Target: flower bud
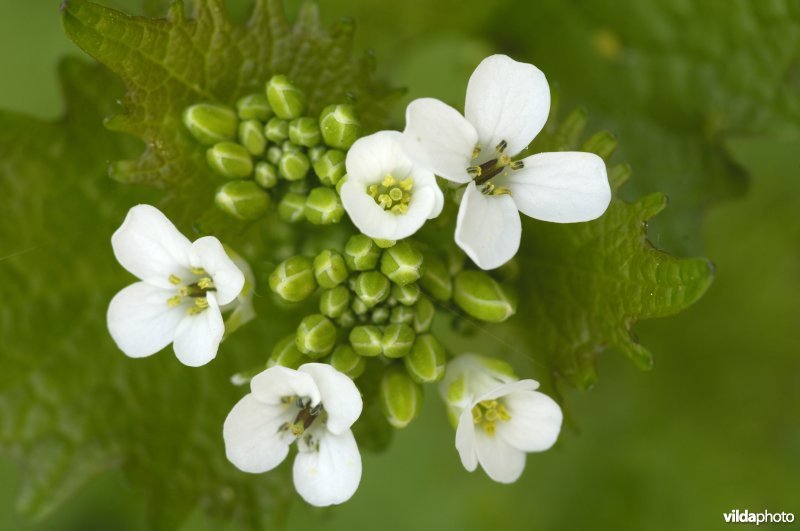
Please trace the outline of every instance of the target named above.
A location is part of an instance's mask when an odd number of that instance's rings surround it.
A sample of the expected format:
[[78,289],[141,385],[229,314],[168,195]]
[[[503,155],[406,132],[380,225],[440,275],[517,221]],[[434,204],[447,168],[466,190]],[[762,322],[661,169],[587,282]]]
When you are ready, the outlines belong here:
[[412,307],[402,306],[397,306],[392,309],[390,317],[390,322],[394,324],[412,324],[414,317],[414,310]]
[[268,189],[275,187],[278,183],[278,174],[275,166],[267,162],[262,161],[257,163],[255,167],[254,179],[257,184],[263,188]]
[[380,256],[381,252],[377,245],[371,239],[364,235],[358,234],[349,238],[345,246],[344,255],[347,265],[351,271],[364,271],[374,269]]
[[217,189],[214,200],[217,207],[224,212],[238,219],[248,221],[257,219],[263,215],[269,208],[271,201],[270,195],[252,181],[244,181],[239,180],[226,183]]
[[305,196],[295,193],[286,193],[279,203],[278,208],[279,217],[284,221],[291,223],[296,223],[302,221],[304,218],[305,202]]
[[288,122],[277,117],[272,117],[267,123],[264,129],[264,133],[267,139],[276,144],[281,143],[288,138],[288,132],[289,124]]
[[264,135],[261,123],[256,120],[245,120],[240,123],[238,131],[240,144],[251,154],[255,156],[262,155],[266,149],[267,141]]
[[346,329],[351,328],[357,324],[357,319],[355,314],[350,310],[346,310],[343,314],[336,319],[336,324],[342,328]]
[[301,365],[311,360],[299,351],[295,344],[295,340],[296,334],[291,334],[283,339],[275,345],[269,358],[267,364],[267,368],[275,366],[284,366],[292,369],[296,369]]
[[308,221],[316,225],[326,225],[338,223],[344,214],[344,209],[338,194],[332,189],[325,187],[318,187],[311,190],[305,204],[305,216]]
[[299,146],[312,147],[318,145],[321,141],[321,133],[317,121],[309,117],[301,117],[291,121],[289,125],[289,138],[292,143]]
[[506,320],[516,312],[516,302],[509,292],[483,271],[473,270],[466,270],[461,272],[455,277],[454,286],[454,299],[457,305],[472,317],[488,322],[498,323]]
[[403,286],[395,284],[393,285],[391,294],[395,301],[406,306],[410,306],[416,303],[420,296],[421,292],[417,283],[410,283]]
[[426,296],[421,296],[414,307],[414,316],[412,322],[415,332],[420,333],[426,332],[430,330],[435,314],[435,307],[431,300]]
[[354,350],[348,345],[338,345],[331,355],[330,364],[333,368],[347,375],[352,379],[358,378],[364,371],[366,367],[366,360],[362,357],[356,354]]
[[[308,156],[313,166],[329,149],[323,145],[316,145],[308,150]],[[315,169],[316,172],[316,166]]]
[[319,122],[323,139],[327,145],[334,148],[346,150],[356,141],[361,134],[361,127],[354,108],[350,105],[341,104],[337,105],[330,105],[324,108],[320,116]]
[[336,183],[335,188],[337,192],[341,195],[343,185],[344,185],[347,179],[347,174],[345,173],[340,180]]
[[282,149],[274,145],[267,148],[266,153],[266,158],[268,162],[274,166],[278,165],[283,154]]
[[401,286],[414,282],[420,278],[423,261],[423,256],[419,251],[406,241],[402,241],[383,251],[381,259],[381,272],[385,275],[393,282]]
[[266,122],[274,114],[264,93],[255,93],[240,98],[237,102],[237,109],[239,118],[243,120],[249,120],[253,119],[262,122]]
[[[289,140],[285,140],[281,145],[282,153],[295,153],[303,151],[301,147],[296,145]],[[310,165],[310,160],[309,163]]]
[[441,380],[445,372],[446,359],[445,350],[436,338],[428,333],[423,335],[418,335],[410,352],[405,356],[404,361],[406,370],[413,380],[419,383],[429,383]]
[[390,311],[387,307],[383,306],[378,307],[373,309],[370,315],[372,324],[382,325],[388,322],[390,315]]
[[403,368],[397,364],[386,369],[382,377],[379,391],[381,408],[388,422],[395,428],[404,428],[418,415],[422,407],[423,397],[421,386],[412,380]]
[[343,151],[331,149],[322,154],[314,163],[313,167],[315,172],[322,183],[329,186],[335,186],[341,179],[346,172],[345,161],[346,156]]
[[405,356],[411,349],[415,339],[415,334],[411,327],[405,324],[390,324],[384,328],[382,339],[383,355],[390,358],[399,358]]
[[396,245],[397,241],[396,240],[392,240],[382,239],[373,238],[373,240],[379,248],[383,249],[387,249]]
[[299,351],[307,355],[313,359],[317,359],[326,355],[332,351],[336,343],[337,337],[337,327],[332,321],[323,315],[319,314],[314,314],[304,317],[297,329],[296,336],[296,346]]
[[314,276],[312,263],[310,259],[306,257],[298,255],[290,258],[279,264],[269,277],[269,284],[271,289],[283,299],[290,302],[298,302],[306,299],[316,290],[317,286]]
[[320,286],[324,288],[332,288],[340,284],[346,280],[348,276],[348,271],[344,259],[341,254],[333,250],[324,250],[315,257],[313,264],[315,277]]
[[425,266],[419,283],[424,290],[436,299],[444,301],[448,300],[452,297],[453,291],[452,280],[446,265],[442,259],[435,255],[431,254],[427,254],[424,259]]
[[270,106],[278,117],[283,119],[290,120],[302,116],[306,109],[306,99],[305,94],[296,87],[284,75],[275,75],[266,83],[266,95]]
[[230,108],[219,105],[202,103],[190,106],[183,112],[183,122],[194,138],[204,145],[213,145],[217,143],[235,139],[238,123],[236,113]]
[[363,300],[356,296],[353,300],[351,304],[351,309],[356,316],[365,316],[369,312],[369,308],[367,304]]
[[333,288],[324,290],[321,295],[319,305],[320,313],[330,318],[336,318],[342,315],[349,309],[351,296],[351,291],[342,285]]
[[387,299],[391,292],[391,285],[388,279],[378,271],[368,271],[360,273],[356,278],[355,291],[356,295],[365,303],[368,308],[371,308]]
[[252,173],[253,169],[253,162],[250,153],[242,146],[233,142],[221,142],[208,149],[206,153],[207,162],[214,172],[223,177],[229,179],[237,179],[249,177]]
[[382,353],[382,333],[378,327],[371,325],[361,325],[353,327],[349,335],[349,342],[356,353],[361,356],[368,357],[376,357]]
[[300,151],[294,152],[286,152],[285,149],[278,166],[279,174],[287,180],[292,181],[296,181],[305,178],[310,168],[310,163],[306,155]]

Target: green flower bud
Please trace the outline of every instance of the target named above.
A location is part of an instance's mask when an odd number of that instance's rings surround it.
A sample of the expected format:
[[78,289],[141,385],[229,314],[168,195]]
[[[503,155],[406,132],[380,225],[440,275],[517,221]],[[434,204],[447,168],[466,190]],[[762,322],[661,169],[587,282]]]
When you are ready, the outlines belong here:
[[281,176],[290,181],[296,181],[305,178],[310,168],[310,163],[306,155],[301,152],[286,152],[285,149],[278,166],[279,172]]
[[345,150],[349,148],[358,138],[361,134],[361,127],[354,108],[350,105],[341,104],[337,105],[330,105],[324,108],[320,116],[319,122],[323,139],[328,146]]
[[309,192],[310,187],[307,179],[303,179],[296,181],[289,181],[288,191],[292,193],[298,194],[304,196],[304,208],[305,206],[305,201]]
[[[318,145],[313,147],[308,150],[308,154],[309,158],[313,165],[329,150],[323,145]],[[315,169],[316,172],[316,166]]]
[[350,310],[347,310],[340,316],[336,319],[336,323],[342,328],[351,328],[356,325],[357,321],[356,315]]
[[411,327],[405,324],[390,324],[384,328],[382,340],[383,355],[390,358],[399,358],[405,356],[411,349],[415,339],[415,334]]
[[277,146],[270,146],[267,150],[266,155],[266,159],[272,164],[276,166],[278,165],[283,155],[283,152],[281,148]]
[[441,380],[445,372],[446,359],[445,350],[436,338],[429,334],[417,336],[411,351],[405,356],[404,361],[407,373],[418,383],[429,383]]
[[311,190],[305,204],[305,215],[307,220],[316,225],[325,225],[338,223],[344,214],[344,209],[337,193],[332,189],[325,187],[318,187]]
[[347,265],[351,271],[364,271],[374,269],[382,252],[371,239],[364,235],[358,234],[349,238],[345,246],[344,255]]
[[394,240],[378,239],[373,239],[374,242],[382,249],[387,249],[396,245],[398,241]]
[[362,357],[356,354],[354,350],[348,345],[338,345],[333,352],[331,356],[330,365],[337,370],[347,375],[352,379],[358,378],[364,371],[366,367],[366,360]]
[[240,120],[249,120],[253,119],[265,122],[274,114],[264,93],[255,93],[240,98],[237,102],[237,109]]
[[473,270],[466,270],[461,272],[455,277],[454,286],[454,299],[457,305],[472,317],[488,322],[496,323],[504,321],[516,313],[516,301],[508,291],[483,271]]
[[217,143],[234,139],[236,135],[238,120],[235,112],[230,108],[219,105],[202,103],[190,106],[183,112],[183,122],[194,138],[204,145],[213,145]]
[[296,118],[303,115],[306,109],[306,99],[305,94],[296,87],[284,75],[273,76],[266,84],[266,95],[269,103],[275,114],[280,118],[288,120]]
[[289,125],[288,121],[276,117],[272,117],[267,123],[264,129],[264,133],[267,139],[274,143],[281,143],[288,138],[288,131]]
[[262,155],[266,149],[267,141],[264,135],[261,123],[256,120],[247,120],[240,123],[238,132],[240,144],[246,148],[249,153],[255,156]]
[[314,276],[312,263],[309,258],[302,256],[294,256],[284,261],[276,267],[269,277],[269,284],[271,289],[283,299],[290,302],[298,302],[306,299],[316,290],[317,286]]
[[356,296],[353,300],[351,304],[351,309],[356,316],[362,316],[366,315],[369,310],[369,308],[363,300]]
[[414,310],[412,307],[402,306],[397,306],[392,309],[390,317],[390,322],[394,324],[412,324],[414,317]]
[[315,277],[320,286],[324,288],[332,288],[340,284],[346,280],[348,276],[348,271],[344,259],[341,254],[333,250],[324,250],[315,257],[313,264]]
[[253,162],[250,153],[241,145],[231,142],[221,142],[208,149],[206,153],[208,163],[214,172],[223,177],[229,179],[237,179],[249,177],[253,171]]
[[344,152],[337,150],[328,150],[315,161],[313,166],[315,172],[319,178],[321,183],[330,186],[334,186],[339,182],[346,172],[345,162],[346,156]]
[[403,286],[395,284],[392,287],[392,296],[395,300],[397,302],[406,306],[410,306],[416,303],[420,296],[421,292],[417,283],[411,283]]
[[382,353],[382,333],[378,327],[370,325],[361,325],[353,327],[349,335],[349,342],[356,353],[361,356],[370,357],[376,357]]
[[341,191],[343,186],[347,179],[347,174],[346,174],[336,183],[335,187],[336,191],[341,195]]
[[415,332],[420,333],[426,332],[430,330],[435,314],[435,307],[431,300],[426,296],[422,296],[417,302],[414,307],[414,315],[412,323]]
[[267,364],[267,368],[275,366],[284,366],[292,369],[296,369],[301,365],[311,360],[296,348],[295,341],[296,334],[291,334],[283,339],[275,345],[269,358]]
[[381,259],[381,272],[396,284],[401,285],[405,285],[420,279],[423,261],[423,255],[414,247],[406,241],[402,241],[383,251]]
[[255,220],[262,216],[269,208],[271,201],[270,195],[252,181],[237,181],[227,182],[217,189],[214,200],[217,207],[224,212],[240,220]]
[[386,323],[389,319],[390,314],[390,310],[384,306],[379,306],[381,307],[374,308],[371,313],[371,323],[378,325],[382,325]]
[[254,179],[257,184],[266,189],[270,189],[274,187],[278,184],[278,174],[275,166],[267,162],[262,161],[257,163],[255,167]]
[[278,208],[279,217],[284,221],[291,223],[297,223],[304,219],[305,201],[305,196],[295,193],[286,193],[279,203]]
[[289,125],[289,138],[292,143],[299,146],[313,147],[319,144],[322,138],[318,123],[313,118],[307,117],[301,117],[291,121]]
[[285,140],[281,145],[282,153],[295,153],[303,151],[301,147],[296,145],[289,140]]
[[444,301],[448,300],[452,297],[453,291],[452,280],[444,261],[436,255],[429,254],[424,257],[425,266],[420,280],[420,284],[423,289],[436,299]]
[[333,288],[324,290],[321,294],[319,308],[322,314],[330,318],[336,318],[341,316],[349,309],[351,296],[351,291],[342,285]]
[[412,380],[402,367],[396,365],[386,369],[382,377],[379,391],[381,408],[388,422],[395,428],[404,428],[418,415],[421,409],[423,400],[423,394],[421,386]]
[[365,303],[367,307],[371,308],[387,299],[391,292],[391,284],[387,278],[378,271],[367,271],[359,274],[356,279],[355,290],[356,295]]
[[300,352],[304,353],[313,359],[317,359],[326,355],[332,351],[336,343],[337,337],[337,327],[332,321],[323,315],[319,314],[314,314],[304,317],[297,329],[296,338],[296,346]]

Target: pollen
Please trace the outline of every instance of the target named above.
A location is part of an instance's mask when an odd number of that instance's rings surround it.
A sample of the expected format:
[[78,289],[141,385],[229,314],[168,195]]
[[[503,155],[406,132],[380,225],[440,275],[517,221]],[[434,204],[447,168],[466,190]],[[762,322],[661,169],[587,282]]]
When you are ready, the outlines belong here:
[[175,275],[173,274],[171,274],[168,278],[169,282],[174,285],[178,285],[181,283],[181,279]]
[[492,436],[495,434],[497,423],[509,421],[512,417],[502,403],[496,400],[486,400],[479,403],[472,408],[472,415],[474,424],[481,427],[487,435]]
[[212,279],[208,277],[204,277],[197,282],[198,287],[203,290],[208,290],[214,287],[214,283]]
[[167,306],[170,308],[174,308],[181,304],[182,298],[182,296],[178,295],[173,296],[168,299],[167,300]]
[[366,189],[367,194],[374,199],[377,204],[382,208],[395,214],[405,214],[408,210],[411,199],[414,182],[413,177],[407,177],[401,180],[396,179],[393,175],[386,175],[383,180],[379,183],[369,185]]
[[207,273],[203,268],[199,267],[194,267],[189,270],[194,274],[197,275],[207,275]]

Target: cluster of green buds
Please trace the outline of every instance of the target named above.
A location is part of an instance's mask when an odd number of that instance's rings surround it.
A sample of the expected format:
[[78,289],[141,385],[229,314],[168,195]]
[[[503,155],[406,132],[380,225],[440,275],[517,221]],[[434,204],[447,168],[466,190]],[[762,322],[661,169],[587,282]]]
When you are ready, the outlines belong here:
[[278,204],[278,213],[282,220],[293,223],[305,220],[318,225],[338,223],[345,214],[336,187],[344,178],[346,152],[361,134],[361,127],[353,106],[346,104],[333,104],[325,107],[317,117],[309,116],[306,95],[282,75],[275,75],[267,83],[263,92],[246,95],[238,100],[235,108],[213,103],[201,103],[190,106],[183,113],[184,124],[193,137],[207,147],[206,160],[213,172],[226,181],[217,189],[214,203],[224,212],[240,220],[254,220],[262,216],[275,200]]
[[431,330],[437,308],[457,307],[473,318],[488,322],[500,322],[513,315],[517,306],[505,288],[485,272],[454,267],[435,254],[424,255],[415,243],[409,240],[397,242],[376,241],[359,234],[349,238],[341,250],[325,249],[314,257],[294,256],[280,263],[270,275],[269,284],[273,292],[285,302],[298,303],[318,294],[318,311],[303,318],[295,332],[276,344],[267,366],[279,365],[295,368],[311,360],[322,360],[355,380],[364,374],[370,364],[380,373],[379,398],[382,411],[390,424],[397,428],[405,427],[418,415],[422,402],[422,384],[437,382],[443,377],[446,360],[445,349]]

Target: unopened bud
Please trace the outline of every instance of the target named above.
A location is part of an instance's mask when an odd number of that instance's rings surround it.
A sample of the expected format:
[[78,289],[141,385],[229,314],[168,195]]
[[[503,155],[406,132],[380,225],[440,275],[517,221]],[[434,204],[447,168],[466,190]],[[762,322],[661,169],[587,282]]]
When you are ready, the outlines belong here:
[[256,120],[245,120],[240,123],[238,131],[240,144],[252,155],[259,156],[265,152],[267,143],[261,123]]
[[279,217],[284,221],[291,223],[298,223],[304,219],[305,202],[306,198],[302,194],[290,193],[285,194],[279,203],[278,210]]
[[411,327],[406,324],[390,324],[385,327],[383,332],[382,343],[383,352],[384,356],[391,358],[399,358],[405,356],[411,349],[415,339],[415,334]]
[[289,140],[285,140],[281,145],[282,153],[295,153],[303,151],[302,147],[296,145]]
[[317,286],[314,276],[312,263],[310,259],[306,257],[298,255],[290,258],[279,264],[269,277],[269,284],[271,289],[283,299],[290,302],[298,302],[306,299],[316,290]]
[[369,308],[367,304],[357,296],[353,298],[351,305],[351,309],[355,315],[360,316],[365,316],[369,312]]
[[393,240],[373,238],[373,240],[379,248],[383,249],[387,249],[396,245],[398,241],[394,240]]
[[338,223],[342,218],[345,212],[338,194],[332,189],[325,187],[318,187],[311,190],[305,204],[305,216],[308,221],[316,225],[326,225]]
[[404,428],[418,415],[421,409],[423,400],[423,394],[421,386],[412,380],[402,366],[394,365],[386,369],[382,377],[379,391],[381,408],[387,421],[395,428]]
[[381,306],[373,309],[370,315],[372,323],[378,325],[382,325],[388,322],[390,315],[390,311],[386,306]]
[[237,102],[237,110],[240,119],[245,120],[255,119],[265,123],[273,114],[273,112],[264,93],[255,93],[240,98]]
[[266,157],[267,161],[275,166],[278,165],[283,154],[282,148],[273,145],[268,148],[266,152]]
[[350,105],[341,104],[337,105],[330,105],[324,108],[320,116],[319,122],[323,139],[328,146],[345,150],[349,148],[358,138],[361,134],[361,127],[354,108]]
[[351,293],[344,285],[340,285],[333,288],[324,290],[321,295],[319,305],[320,313],[330,318],[334,319],[341,316],[348,310],[350,305]]
[[276,167],[268,162],[261,161],[257,163],[255,167],[254,179],[257,184],[263,188],[268,189],[274,188],[278,183],[278,175]]
[[392,290],[392,296],[396,302],[406,306],[410,306],[416,303],[420,296],[421,292],[417,283],[410,283],[401,286],[397,284],[393,285]]
[[367,271],[359,274],[356,279],[355,288],[355,292],[360,299],[370,308],[371,308],[384,301],[388,298],[391,292],[391,284],[387,278],[378,271]]
[[390,317],[390,322],[396,324],[412,324],[414,317],[414,310],[412,307],[402,306],[397,306],[392,309]]
[[332,351],[336,343],[337,337],[337,327],[332,321],[323,315],[319,314],[314,314],[304,317],[297,329],[296,336],[296,346],[299,351],[314,359],[320,358],[326,355]]
[[402,241],[383,251],[381,259],[381,272],[389,278],[394,283],[401,286],[414,282],[420,278],[423,261],[423,256],[416,248],[406,241]]
[[296,181],[305,178],[310,168],[310,163],[306,155],[300,151],[287,153],[285,149],[278,166],[279,172],[281,176],[290,181]]
[[331,149],[323,153],[313,164],[314,170],[321,182],[326,185],[331,186],[335,186],[339,182],[346,172],[345,163],[346,154],[339,150]]
[[513,315],[516,310],[516,302],[508,291],[483,271],[471,270],[461,271],[455,278],[454,287],[454,299],[457,305],[469,315],[483,321],[496,323],[504,321]]
[[316,171],[316,167],[314,166],[319,159],[328,151],[328,148],[323,145],[316,145],[308,150],[308,156],[310,160]]
[[348,271],[344,259],[341,254],[333,250],[324,250],[315,257],[313,264],[315,277],[320,286],[324,288],[332,288],[340,284],[346,280],[348,276]]
[[305,94],[291,83],[286,76],[280,75],[275,75],[267,82],[266,89],[266,95],[270,105],[276,115],[283,119],[290,120],[302,116],[306,109],[306,99]]
[[418,335],[411,350],[404,358],[404,363],[407,371],[411,378],[420,383],[429,383],[441,380],[445,373],[446,359],[445,350],[436,338],[428,333],[423,335]]
[[357,324],[357,319],[355,314],[350,310],[346,310],[343,314],[336,319],[336,324],[342,328],[345,329],[351,328]]
[[424,261],[425,267],[419,283],[424,290],[436,299],[444,301],[448,300],[452,297],[453,291],[452,280],[446,265],[441,258],[433,254],[426,254]]
[[291,334],[277,343],[273,349],[267,363],[267,368],[275,366],[281,366],[296,369],[301,365],[311,360],[299,351],[295,344],[296,334]]
[[288,121],[276,117],[272,117],[265,126],[264,132],[267,139],[274,143],[281,143],[288,138],[288,131],[289,125]]
[[371,239],[364,235],[358,234],[349,238],[345,246],[344,255],[347,265],[351,271],[364,271],[374,269],[377,264],[381,251],[375,243]]
[[349,335],[349,341],[351,346],[358,355],[368,357],[376,357],[382,353],[382,333],[378,327],[371,325],[361,325],[353,327]]
[[309,117],[301,117],[291,121],[289,125],[289,138],[292,143],[299,146],[313,147],[319,144],[322,138],[317,121]]
[[252,174],[253,168],[253,162],[250,153],[242,146],[233,142],[220,142],[207,150],[206,154],[207,162],[214,172],[223,177],[229,179],[239,179],[248,177]]
[[362,357],[356,354],[354,350],[348,345],[338,345],[331,355],[330,364],[333,368],[347,375],[352,379],[358,378],[364,371],[366,367],[366,360]]
[[420,333],[426,332],[430,330],[435,314],[435,307],[431,300],[426,296],[421,296],[414,306],[414,315],[412,323],[415,332]]
[[237,131],[238,121],[236,114],[232,109],[224,106],[212,104],[195,104],[186,109],[183,114],[183,120],[185,125],[194,138],[204,145],[210,145],[234,139]]
[[248,221],[257,219],[263,215],[269,208],[271,201],[270,195],[252,181],[241,181],[237,180],[226,183],[217,189],[214,199],[216,206],[224,212],[238,219]]

